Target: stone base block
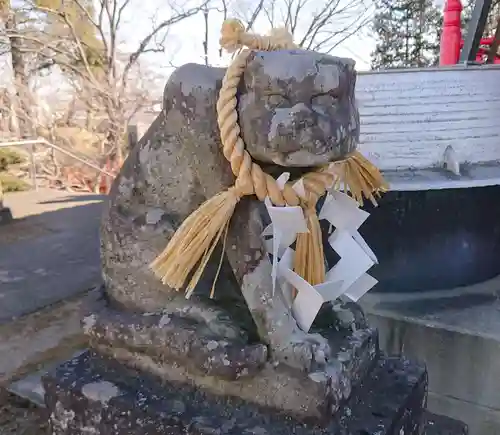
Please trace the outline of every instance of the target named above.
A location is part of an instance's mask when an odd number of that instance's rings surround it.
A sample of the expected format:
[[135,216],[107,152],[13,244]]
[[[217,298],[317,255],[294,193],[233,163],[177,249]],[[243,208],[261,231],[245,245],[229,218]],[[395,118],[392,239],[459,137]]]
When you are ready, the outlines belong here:
[[262,344],[247,345],[235,340],[231,341],[204,334],[204,326],[189,324],[185,319],[172,315],[150,314],[146,315],[118,312],[106,308],[87,317],[83,322],[91,347],[104,357],[141,371],[150,373],[167,382],[189,383],[205,391],[218,395],[230,395],[266,408],[281,409],[298,418],[328,419],[349,397],[351,392],[372,369],[379,356],[377,330],[366,328],[351,332],[332,332],[329,341],[333,357],[326,370],[320,369],[309,374],[269,360],[266,346]]
[[350,398],[328,425],[320,427],[308,422],[301,422],[279,411],[254,405],[235,397],[216,395],[187,384],[171,382],[159,382],[158,378],[126,368],[115,361],[88,351],[62,365],[44,377],[45,400],[51,416],[52,433],[56,435],[82,435],[87,433],[141,435],[165,434],[230,435],[327,435],[417,435],[421,433],[427,386],[427,374],[425,368],[405,360],[388,358],[381,359],[366,380],[356,388]]
[[8,223],[12,221],[13,219],[13,217],[10,209],[6,207],[1,208],[0,206],[0,225]]

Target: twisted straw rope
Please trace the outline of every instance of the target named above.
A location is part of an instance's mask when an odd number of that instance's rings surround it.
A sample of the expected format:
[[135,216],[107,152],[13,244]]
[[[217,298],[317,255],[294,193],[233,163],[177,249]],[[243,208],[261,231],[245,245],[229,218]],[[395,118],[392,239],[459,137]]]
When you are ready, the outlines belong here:
[[233,173],[236,177],[236,194],[242,196],[255,194],[261,202],[268,196],[274,206],[294,206],[301,205],[310,207],[315,205],[316,201],[322,196],[337,177],[330,169],[330,164],[314,172],[308,173],[302,178],[307,197],[302,199],[288,182],[282,191],[274,178],[263,171],[259,165],[253,161],[246,149],[240,134],[237,111],[237,90],[242,75],[246,67],[248,59],[253,50],[263,50],[267,51],[298,48],[291,39],[291,35],[285,29],[276,29],[270,36],[264,36],[247,33],[239,20],[228,20],[223,24],[220,42],[221,46],[230,52],[245,46],[249,48],[239,53],[227,70],[222,84],[217,105],[218,121],[224,157],[230,162]]

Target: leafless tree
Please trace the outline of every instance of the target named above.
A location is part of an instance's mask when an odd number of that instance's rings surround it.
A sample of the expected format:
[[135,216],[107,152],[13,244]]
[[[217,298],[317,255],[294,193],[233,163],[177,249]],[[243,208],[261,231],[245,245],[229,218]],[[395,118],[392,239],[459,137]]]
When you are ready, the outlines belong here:
[[[22,49],[25,54],[35,54],[38,60],[37,69],[55,67],[65,79],[70,81],[76,92],[76,96],[83,99],[90,113],[97,108],[103,112],[107,118],[106,129],[106,152],[115,154],[118,161],[123,161],[123,145],[127,122],[134,113],[141,108],[145,90],[138,79],[141,75],[140,58],[147,53],[164,51],[169,28],[199,13],[205,5],[201,2],[193,6],[183,7],[172,5],[169,9],[169,16],[153,22],[151,29],[136,41],[136,49],[126,54],[120,45],[124,38],[124,17],[131,9],[138,6],[140,2],[131,0],[96,0],[91,9],[85,0],[71,0],[72,7],[76,7],[80,18],[86,21],[95,35],[94,39],[88,40],[78,31],[78,21],[64,10],[64,0],[59,1],[60,7],[42,7],[43,1],[27,0],[22,4],[25,9],[48,21],[58,23],[59,27],[57,33],[52,26],[35,25],[31,32],[19,32],[15,34],[8,30],[8,37],[16,37],[24,42]],[[65,32],[60,31],[61,26]]]
[[[18,37],[19,33],[19,27],[18,18],[15,13],[10,0],[0,0],[0,19],[3,29],[3,47],[2,52],[10,53],[10,61],[13,72],[13,92],[17,95],[10,99],[11,104],[22,104],[27,101],[25,93],[28,88],[28,77],[25,62],[22,51],[22,40]],[[16,129],[18,135],[26,135],[30,133],[26,124],[18,120],[15,116],[11,116],[12,127]],[[20,106],[17,110],[25,113],[29,110],[29,106]]]

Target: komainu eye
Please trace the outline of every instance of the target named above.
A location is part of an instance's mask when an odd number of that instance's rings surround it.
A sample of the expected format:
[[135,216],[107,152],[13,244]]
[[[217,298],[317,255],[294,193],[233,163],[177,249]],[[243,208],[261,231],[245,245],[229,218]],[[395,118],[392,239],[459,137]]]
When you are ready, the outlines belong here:
[[314,106],[321,106],[326,107],[335,105],[338,100],[337,98],[330,94],[320,94],[322,95],[317,95],[313,97],[311,101]]
[[282,95],[276,94],[270,94],[272,95],[267,95],[265,98],[266,103],[270,106],[273,107],[277,107],[282,106],[288,103],[288,101],[286,97]]

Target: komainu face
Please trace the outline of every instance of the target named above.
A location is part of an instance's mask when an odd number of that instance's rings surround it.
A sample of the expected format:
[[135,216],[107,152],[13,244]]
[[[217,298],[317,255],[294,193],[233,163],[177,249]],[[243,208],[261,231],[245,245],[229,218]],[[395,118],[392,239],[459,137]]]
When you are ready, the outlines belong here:
[[247,149],[254,159],[283,166],[304,167],[321,165],[342,158],[355,149],[359,138],[359,116],[354,95],[356,76],[354,61],[302,50],[259,52],[253,54],[244,73],[240,88],[238,110],[241,133]]

